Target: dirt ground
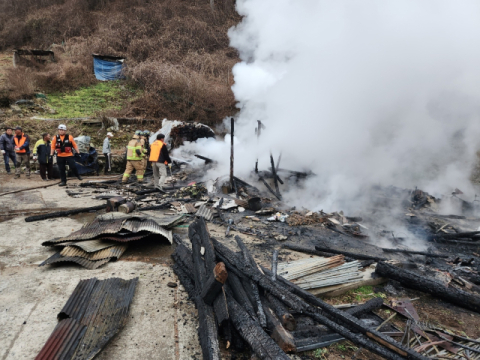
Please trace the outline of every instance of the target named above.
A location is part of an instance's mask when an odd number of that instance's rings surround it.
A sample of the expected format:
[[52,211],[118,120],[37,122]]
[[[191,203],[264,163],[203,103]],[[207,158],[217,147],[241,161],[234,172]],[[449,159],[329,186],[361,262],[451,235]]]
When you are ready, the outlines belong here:
[[[43,188],[0,197],[2,204],[2,216],[9,212],[18,215],[12,218],[0,217],[0,326],[2,333],[0,340],[0,360],[33,358],[40,350],[57,323],[56,316],[80,280],[95,277],[102,279],[115,276],[127,279],[139,276],[140,280],[130,309],[130,318],[125,327],[98,355],[98,359],[147,359],[159,357],[165,359],[201,359],[201,349],[198,342],[196,310],[170,267],[174,245],[149,239],[139,244],[132,245],[118,261],[110,262],[96,270],[87,270],[75,265],[49,266],[41,267],[37,266],[55,252],[51,248],[41,246],[42,242],[77,230],[86,222],[94,218],[95,214],[85,214],[62,218],[26,223],[21,212],[50,208],[55,209],[94,206],[103,202],[89,198],[72,198],[66,195],[65,190],[56,186]],[[384,284],[364,289],[354,289],[338,297],[325,300],[332,304],[361,303],[375,296],[383,296],[385,304],[392,299],[412,299],[422,321],[443,326],[459,334],[475,338],[480,337],[480,315],[433,298],[423,293],[402,289],[394,296],[386,292]],[[367,360],[380,358],[364,350],[360,350],[346,340],[319,351],[309,351],[290,358],[295,359],[350,359],[355,353],[355,358]],[[268,267],[272,249],[279,246],[279,242],[240,234],[260,264]],[[39,175],[33,174],[31,179],[21,178],[17,180],[3,173],[0,177],[0,193],[47,184],[41,181]],[[235,247],[233,238],[224,239],[225,227],[209,223],[209,231],[228,246]],[[289,241],[305,244],[308,240],[294,227]],[[307,256],[283,249],[280,254],[280,261]],[[247,354],[235,354],[223,349],[223,359],[248,359]],[[405,321],[399,315],[392,321],[400,330],[404,329]],[[384,320],[392,314],[388,309],[382,309],[377,312]],[[175,230],[180,236],[186,238],[188,229],[181,227]],[[177,282],[179,286],[173,289],[166,286],[169,281]],[[303,231],[322,231],[312,226],[306,226]],[[69,185],[79,184],[78,180],[69,180]],[[162,212],[147,212],[151,215],[161,216]],[[252,223],[252,227],[261,230],[261,226]]]

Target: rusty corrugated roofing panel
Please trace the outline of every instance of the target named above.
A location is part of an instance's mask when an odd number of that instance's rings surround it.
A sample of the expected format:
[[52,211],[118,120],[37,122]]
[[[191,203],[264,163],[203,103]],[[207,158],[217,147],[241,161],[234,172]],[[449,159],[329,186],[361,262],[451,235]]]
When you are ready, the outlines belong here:
[[209,221],[211,221],[213,218],[213,213],[211,209],[204,204],[203,205],[202,204],[198,210],[197,209],[196,215],[204,218]]
[[35,360],[39,360],[70,359],[77,347],[80,340],[84,337],[87,327],[81,324],[76,319],[64,319],[58,323],[50,336],[38,355],[36,356]]
[[126,323],[130,305],[138,282],[138,278],[127,280],[116,278],[104,280],[94,278],[80,281],[58,316],[61,320],[38,355],[36,359],[40,360],[67,359],[85,360],[92,359]]
[[95,252],[87,252],[81,249],[76,247],[70,246],[65,247],[60,253],[62,256],[66,257],[70,256],[77,257],[81,257],[86,259],[92,261],[100,260],[108,258],[114,258],[118,259],[125,251],[129,246],[125,244],[122,244],[114,246]]
[[55,263],[64,262],[73,262],[78,264],[88,269],[92,270],[97,268],[107,263],[111,259],[109,258],[95,261],[91,261],[81,257],[70,257],[72,256],[66,257],[62,256],[60,253],[56,253],[39,265],[39,266],[50,265]]

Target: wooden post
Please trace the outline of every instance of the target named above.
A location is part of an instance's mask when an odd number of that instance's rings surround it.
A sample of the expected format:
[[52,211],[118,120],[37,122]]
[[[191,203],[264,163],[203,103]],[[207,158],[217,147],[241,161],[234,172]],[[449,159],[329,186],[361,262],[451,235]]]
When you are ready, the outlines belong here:
[[223,285],[226,281],[228,276],[224,263],[219,262],[215,267],[213,272],[209,275],[205,284],[202,291],[201,296],[205,303],[209,305],[213,305],[213,303],[216,298],[220,293],[222,291]]
[[232,116],[231,121],[231,147],[230,166],[230,188],[231,192],[235,188],[234,181],[233,176],[234,178],[234,119]]

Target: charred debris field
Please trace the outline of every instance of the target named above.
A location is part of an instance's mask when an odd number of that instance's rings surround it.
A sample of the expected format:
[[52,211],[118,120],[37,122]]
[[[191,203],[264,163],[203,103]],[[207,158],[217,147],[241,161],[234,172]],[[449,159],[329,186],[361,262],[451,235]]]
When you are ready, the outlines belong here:
[[[371,188],[371,208],[355,214],[317,212],[293,208],[283,200],[281,192],[289,186],[301,189],[304,179],[315,175],[279,169],[255,172],[247,179],[225,176],[213,181],[199,182],[207,169],[217,166],[215,161],[199,155],[206,164],[194,167],[185,161],[176,159],[164,193],[131,179],[126,186],[115,176],[105,180],[92,180],[67,186],[66,195],[72,201],[95,198],[95,206],[55,209],[22,214],[27,224],[40,224],[71,216],[84,216],[84,226],[66,236],[48,239],[41,244],[50,252],[39,264],[46,273],[73,263],[84,280],[88,272],[134,262],[161,264],[172,269],[176,276],[162,291],[178,288],[196,308],[195,321],[201,350],[197,357],[207,359],[240,358],[279,359],[427,359],[480,359],[479,296],[480,234],[475,202],[464,201],[459,194],[440,200],[418,189],[413,190],[385,187]],[[46,333],[40,359],[66,355],[82,351],[71,344],[89,341],[85,336],[93,336],[92,351],[99,352],[109,345],[90,334],[93,323],[86,323],[81,313],[77,321],[61,319],[50,340]],[[128,307],[135,307],[135,288],[131,287],[126,298],[115,300],[123,315],[110,321],[108,326],[118,332],[128,332]],[[94,289],[77,289],[93,296],[85,306],[98,313],[100,299],[116,289],[99,287]],[[50,348],[49,343],[68,325],[74,339],[63,339],[64,347]],[[440,214],[438,210],[441,202],[457,204],[458,214]],[[102,314],[115,313],[115,308],[101,310]],[[112,283],[123,287],[122,279]],[[152,173],[146,172],[147,183]]]

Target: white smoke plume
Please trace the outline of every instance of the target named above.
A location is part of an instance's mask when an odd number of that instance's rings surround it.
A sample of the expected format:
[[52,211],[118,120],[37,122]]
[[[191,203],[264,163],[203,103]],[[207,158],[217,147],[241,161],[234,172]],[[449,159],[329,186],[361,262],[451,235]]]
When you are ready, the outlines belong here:
[[[260,156],[260,168],[268,169],[270,150],[276,157],[282,152],[281,167],[293,170],[310,170],[317,174],[302,192],[295,192],[290,201],[314,209],[334,210],[342,199],[352,198],[365,187],[373,184],[392,185],[408,188],[418,187],[433,194],[447,193],[457,187],[473,198],[474,191],[469,179],[479,146],[480,134],[480,7],[479,1],[415,0],[388,1],[380,0],[351,1],[301,0],[237,0],[237,11],[245,17],[238,26],[230,30],[231,45],[238,49],[242,61],[233,68],[235,83],[233,89],[239,108],[236,123],[235,167],[238,176],[245,176],[253,170],[256,157]],[[220,144],[210,141],[202,142],[198,152],[222,161],[217,173],[228,174],[229,141]],[[266,127],[258,144],[254,132],[257,120],[262,120]]]

